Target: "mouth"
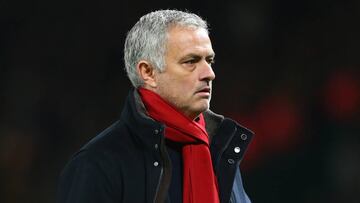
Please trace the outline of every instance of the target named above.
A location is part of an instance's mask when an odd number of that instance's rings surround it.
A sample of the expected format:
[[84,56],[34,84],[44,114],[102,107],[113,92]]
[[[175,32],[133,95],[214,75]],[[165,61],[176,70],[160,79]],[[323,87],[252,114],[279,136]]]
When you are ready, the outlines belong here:
[[204,87],[202,88],[195,93],[199,95],[201,96],[209,98],[211,94],[211,88],[209,87]]

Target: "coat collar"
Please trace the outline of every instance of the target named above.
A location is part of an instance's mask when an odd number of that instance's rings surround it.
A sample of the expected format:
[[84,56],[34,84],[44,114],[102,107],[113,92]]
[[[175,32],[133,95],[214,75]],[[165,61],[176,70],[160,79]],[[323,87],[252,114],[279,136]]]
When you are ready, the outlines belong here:
[[153,148],[154,145],[159,142],[161,138],[159,135],[162,135],[165,126],[146,115],[146,110],[144,105],[141,100],[140,96],[136,89],[130,91],[126,100],[123,111],[122,110],[121,118],[132,133],[135,140],[139,142],[148,148]]
[[[210,150],[215,157],[223,155],[222,153],[226,152],[225,148],[235,146],[241,146],[241,153],[235,153],[237,159],[242,159],[244,153],[254,133],[236,122],[221,115],[215,113],[208,109],[204,114],[204,116],[206,123],[206,129],[209,135],[211,146],[217,149]],[[147,116],[145,107],[136,88],[130,91],[126,100],[124,108],[121,115],[121,118],[129,129],[133,133],[136,140],[142,143],[145,147],[152,148],[155,144],[159,142],[164,131],[165,125],[154,120],[148,116]]]

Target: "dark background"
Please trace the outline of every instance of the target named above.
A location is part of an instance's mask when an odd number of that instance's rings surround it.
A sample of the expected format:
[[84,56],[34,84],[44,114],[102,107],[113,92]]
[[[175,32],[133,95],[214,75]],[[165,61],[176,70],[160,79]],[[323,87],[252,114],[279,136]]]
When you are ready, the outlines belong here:
[[214,90],[212,108],[216,112],[233,118],[254,131],[256,136],[242,164],[245,187],[254,203],[286,203],[359,202],[360,182],[360,80],[359,68],[360,64],[359,50],[360,44],[360,1],[297,0],[201,1],[99,1],[2,0],[0,4],[0,202],[16,203],[21,202],[54,202],[58,175],[71,155],[91,138],[108,126],[118,118],[125,98],[131,86],[123,69],[122,51],[126,33],[139,17],[150,11],[167,8],[187,9],[204,17],[210,23],[213,45],[216,55]]

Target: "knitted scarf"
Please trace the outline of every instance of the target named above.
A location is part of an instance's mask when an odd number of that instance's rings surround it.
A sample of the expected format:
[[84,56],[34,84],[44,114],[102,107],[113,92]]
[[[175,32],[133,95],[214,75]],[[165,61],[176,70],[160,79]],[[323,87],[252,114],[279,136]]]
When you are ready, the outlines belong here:
[[196,122],[187,117],[170,104],[164,100],[157,94],[149,90],[140,87],[138,90],[149,116],[155,120],[166,125],[165,132],[165,138],[182,144],[183,174],[183,203],[220,203],[219,198],[216,177],[214,173],[209,148],[209,142],[208,135],[205,129],[205,121],[201,113],[197,122]]

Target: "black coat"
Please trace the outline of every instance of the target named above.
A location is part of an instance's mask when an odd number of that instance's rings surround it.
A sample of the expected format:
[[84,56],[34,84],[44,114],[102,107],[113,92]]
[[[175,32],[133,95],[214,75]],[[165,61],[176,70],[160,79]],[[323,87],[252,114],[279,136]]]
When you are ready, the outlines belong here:
[[[173,171],[182,170],[171,165],[175,160],[169,156],[168,149],[165,144],[164,133],[164,125],[157,122],[145,115],[145,109],[137,91],[131,91],[128,97],[120,119],[89,142],[76,153],[65,167],[60,177],[57,196],[57,203],[117,203],[170,202],[169,193],[169,187],[172,180]],[[240,162],[254,133],[242,127],[234,121],[208,111],[204,115],[206,126],[210,139],[210,149],[215,173],[217,177],[221,202],[237,202],[246,203],[250,202],[243,188],[239,167]]]

